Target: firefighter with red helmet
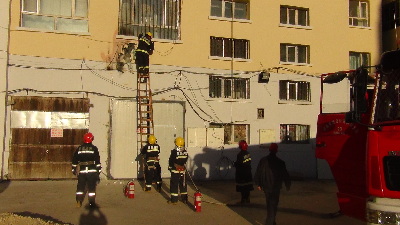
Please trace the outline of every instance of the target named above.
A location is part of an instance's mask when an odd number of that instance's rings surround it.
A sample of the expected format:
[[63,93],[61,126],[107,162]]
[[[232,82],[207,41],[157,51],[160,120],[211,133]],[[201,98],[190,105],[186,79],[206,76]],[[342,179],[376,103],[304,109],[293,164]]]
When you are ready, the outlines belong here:
[[144,170],[145,176],[145,182],[146,184],[145,191],[151,191],[151,188],[154,180],[157,184],[157,189],[160,193],[161,189],[161,175],[157,174],[161,172],[159,164],[159,162],[160,146],[156,143],[157,141],[155,136],[153,135],[149,135],[148,137],[147,144],[143,147],[141,151],[141,155],[144,157],[145,163],[145,172]]
[[181,198],[182,202],[187,203],[188,199],[187,190],[186,175],[185,177],[186,169],[186,163],[188,158],[188,154],[184,146],[185,144],[183,137],[177,137],[175,140],[175,149],[171,150],[171,153],[169,159],[169,169],[171,173],[170,186],[170,193],[171,197],[168,203],[177,204],[179,197],[179,192],[180,190]]
[[236,191],[241,193],[241,204],[250,203],[250,191],[254,190],[253,185],[252,173],[251,162],[251,156],[249,152],[247,151],[248,149],[248,145],[246,141],[242,139],[239,143],[239,147],[240,151],[237,155],[237,159],[234,164],[234,165],[236,169],[235,177],[236,185]]
[[139,36],[138,46],[136,50],[135,51],[136,56],[135,57],[135,61],[138,73],[148,73],[149,71],[149,55],[152,55],[154,50],[154,42],[150,41],[152,40],[152,33],[148,31],[145,35],[141,34]]
[[92,144],[94,138],[93,134],[89,132],[83,136],[83,144],[78,147],[74,153],[72,161],[72,170],[73,174],[78,176],[78,180],[76,192],[76,197],[77,207],[81,207],[83,201],[85,197],[86,189],[87,187],[88,195],[88,199],[90,207],[96,207],[95,199],[96,197],[96,187],[99,180],[99,175],[101,171],[100,155],[97,147]]

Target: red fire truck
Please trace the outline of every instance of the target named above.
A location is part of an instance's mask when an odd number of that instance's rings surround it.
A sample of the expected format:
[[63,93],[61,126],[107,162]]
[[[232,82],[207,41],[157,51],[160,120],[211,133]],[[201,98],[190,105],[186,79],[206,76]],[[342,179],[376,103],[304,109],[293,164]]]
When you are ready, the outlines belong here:
[[[400,224],[400,50],[382,53],[379,65],[372,67],[362,67],[356,70],[321,75],[321,91],[320,112],[318,119],[316,141],[316,157],[327,161],[338,188],[337,198],[341,213],[363,220],[370,224],[390,224],[396,225]],[[342,82],[347,82],[349,87],[347,112],[324,112],[324,86],[327,90],[328,85],[337,85]],[[372,76],[371,72],[372,68],[377,70]]]

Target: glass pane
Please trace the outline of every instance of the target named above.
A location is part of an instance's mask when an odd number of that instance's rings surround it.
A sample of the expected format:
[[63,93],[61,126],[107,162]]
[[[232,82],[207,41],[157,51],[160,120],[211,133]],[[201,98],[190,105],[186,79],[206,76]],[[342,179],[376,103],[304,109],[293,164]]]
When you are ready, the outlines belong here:
[[224,97],[227,98],[231,97],[232,96],[231,92],[232,86],[232,81],[228,79],[225,79],[224,82]]
[[68,16],[72,16],[72,9],[71,0],[41,0],[40,11],[41,14],[52,15]]
[[23,11],[32,12],[37,12],[37,0],[24,0],[23,5]]
[[307,63],[307,46],[298,46],[298,62],[301,63]]
[[54,30],[54,20],[52,17],[48,17],[35,15],[29,15],[23,14],[22,17],[22,25],[23,27],[36,28],[41,29]]
[[280,23],[285,24],[287,24],[287,8],[281,7],[280,10]]
[[360,15],[361,18],[366,18],[367,16],[367,3],[365,2],[361,2]]
[[295,25],[296,23],[296,11],[293,9],[289,9],[289,24],[291,24]]
[[280,61],[285,62],[287,61],[286,52],[286,46],[283,44],[281,44],[280,47]]
[[233,40],[231,39],[224,39],[224,55],[222,56],[227,57],[234,57],[232,56]]
[[222,1],[220,0],[212,0],[211,3],[211,16],[223,17],[222,16]]
[[235,5],[235,11],[234,18],[239,19],[247,19],[247,3],[240,3],[236,2]]
[[307,11],[305,10],[298,10],[298,25],[306,26],[308,25],[307,20],[308,22],[307,17]]
[[287,54],[288,54],[287,58],[288,62],[296,62],[296,47],[294,46],[288,46],[287,49]]
[[84,20],[77,20],[61,18],[58,18],[57,21],[56,25],[57,27],[56,29],[60,31],[73,32],[88,32],[88,21]]
[[359,2],[357,1],[350,1],[349,4],[349,16],[352,17],[358,17],[358,10]]
[[359,55],[355,53],[350,53],[349,60],[349,65],[350,69],[357,69],[359,66]]
[[87,18],[88,4],[87,0],[75,0],[76,5],[75,6],[75,16],[82,17],[83,17]]
[[230,2],[225,2],[225,17],[228,18],[232,18],[232,9],[233,11],[232,7],[232,3]]

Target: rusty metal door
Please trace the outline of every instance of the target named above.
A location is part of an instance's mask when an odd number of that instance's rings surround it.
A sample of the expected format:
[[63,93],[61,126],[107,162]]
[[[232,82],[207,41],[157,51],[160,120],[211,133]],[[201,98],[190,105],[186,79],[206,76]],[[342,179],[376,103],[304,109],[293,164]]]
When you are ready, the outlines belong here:
[[11,146],[9,160],[9,179],[24,179],[28,180],[49,179],[66,179],[73,178],[71,171],[71,166],[72,156],[75,150],[82,142],[82,137],[88,130],[89,108],[89,99],[71,98],[49,98],[32,96],[28,97],[21,97],[12,97],[11,126]]

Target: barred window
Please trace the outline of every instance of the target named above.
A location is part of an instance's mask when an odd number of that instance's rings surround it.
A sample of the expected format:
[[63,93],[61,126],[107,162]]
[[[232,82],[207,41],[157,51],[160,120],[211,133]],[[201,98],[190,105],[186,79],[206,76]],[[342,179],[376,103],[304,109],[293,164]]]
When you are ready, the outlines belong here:
[[303,101],[311,101],[311,93],[310,84],[309,82],[301,81],[281,80],[279,82],[279,94],[280,100],[284,100]]
[[210,123],[209,127],[212,128],[224,128],[224,144],[230,144],[237,143],[242,140],[246,140],[249,144],[248,136],[249,138],[250,125],[248,124],[235,124],[215,123]]
[[307,144],[309,143],[310,135],[310,126],[308,125],[294,124],[281,124],[280,127],[280,139],[282,143],[296,143]]
[[309,9],[289,6],[281,6],[280,9],[280,23],[282,24],[286,24],[302,26],[309,26]]
[[40,29],[65,32],[88,32],[88,0],[22,0],[21,15],[21,27]]
[[224,38],[220,37],[210,37],[210,56],[215,56],[233,58],[231,57],[236,58],[249,59],[250,54],[249,52],[250,48],[249,44],[250,46],[249,40],[241,39]]
[[214,98],[222,98],[245,99],[249,99],[250,97],[250,80],[247,78],[236,78],[216,76],[210,76],[209,79],[209,97]]
[[139,36],[140,33],[152,32],[154,38],[174,40],[179,40],[180,38],[181,0],[120,0],[119,24],[118,31],[118,35]]

